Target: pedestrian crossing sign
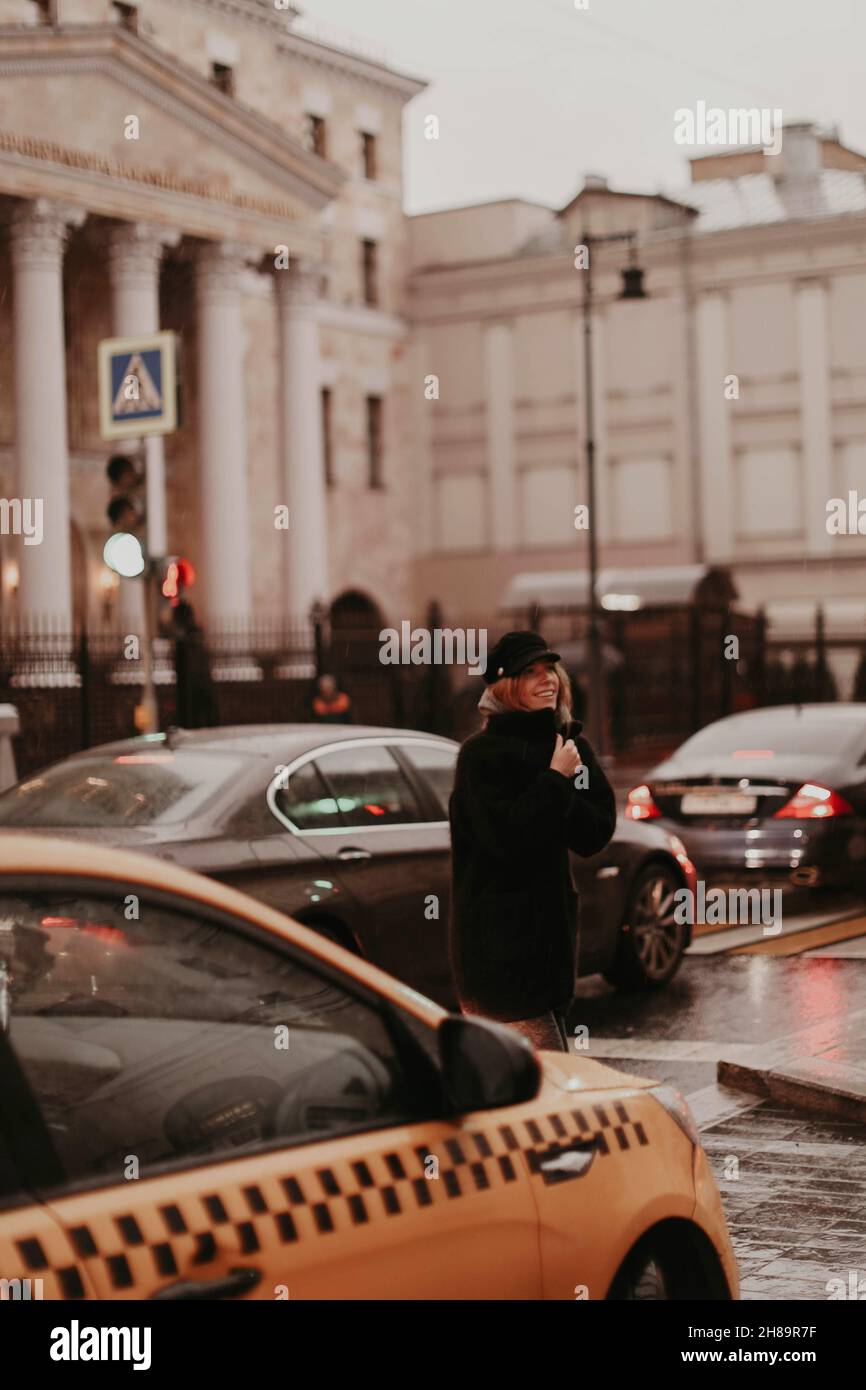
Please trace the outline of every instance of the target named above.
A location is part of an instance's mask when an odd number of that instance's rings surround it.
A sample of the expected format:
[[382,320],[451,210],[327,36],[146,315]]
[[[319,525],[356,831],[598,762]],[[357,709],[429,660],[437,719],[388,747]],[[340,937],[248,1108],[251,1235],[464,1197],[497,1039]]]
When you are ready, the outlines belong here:
[[98,345],[98,362],[100,433],[103,439],[112,439],[169,433],[177,429],[176,356],[176,338],[173,332],[163,332],[147,336],[103,339]]

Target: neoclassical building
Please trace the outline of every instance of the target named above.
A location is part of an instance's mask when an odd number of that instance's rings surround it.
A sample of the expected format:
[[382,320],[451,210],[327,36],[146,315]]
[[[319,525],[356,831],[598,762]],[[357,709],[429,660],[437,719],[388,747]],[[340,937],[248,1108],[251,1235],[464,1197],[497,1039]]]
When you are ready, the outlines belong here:
[[[294,34],[295,9],[273,0],[0,0],[0,413],[0,497],[43,499],[42,544],[25,544],[22,535],[0,534],[0,616],[59,622],[135,619],[140,587],[112,576],[101,558],[107,533],[105,461],[118,447],[99,437],[96,362],[99,341],[173,329],[180,337],[183,412],[177,431],[148,446],[165,491],[150,502],[165,509],[168,551],[189,556],[199,575],[190,598],[209,623],[243,624],[257,618],[305,617],[312,603],[355,590],[388,612],[404,610],[411,600],[409,425],[405,303],[407,227],[402,208],[402,110],[424,84],[364,57]],[[288,530],[274,523],[279,508],[288,508]]]
[[0,499],[42,499],[44,536],[38,546],[0,526],[0,620],[121,621],[131,631],[140,618],[140,587],[105,568],[107,459],[118,447],[100,437],[96,363],[101,340],[173,330],[181,347],[182,415],[176,432],[150,443],[153,506],[165,513],[168,551],[190,557],[198,573],[191,599],[210,625],[306,617],[314,600],[369,604],[392,627],[439,601],[449,622],[478,624],[515,599],[585,598],[567,577],[586,568],[586,532],[574,529],[575,508],[586,503],[583,285],[574,252],[584,234],[633,233],[648,297],[620,300],[624,242],[594,249],[593,379],[601,568],[633,596],[649,598],[708,565],[729,568],[745,605],[766,604],[775,633],[807,633],[822,602],[830,631],[861,639],[866,628],[866,535],[827,530],[827,502],[866,493],[866,157],[809,123],[786,127],[779,155],[744,148],[694,157],[689,185],[678,198],[615,191],[593,176],[562,210],[514,199],[406,218],[402,204],[403,112],[425,85],[367,56],[300,35],[287,0],[0,0]]
[[587,564],[587,532],[574,529],[575,507],[586,503],[583,276],[576,250],[584,237],[634,232],[647,298],[620,299],[627,244],[615,241],[594,248],[593,375],[600,563],[624,598],[653,600],[676,577],[711,565],[729,568],[745,605],[765,605],[775,635],[809,634],[821,602],[830,632],[866,638],[866,534],[828,532],[827,503],[856,491],[866,510],[866,156],[844,146],[837,132],[797,123],[786,127],[778,156],[757,148],[695,155],[690,184],[678,199],[616,192],[601,177],[588,177],[575,199],[559,210],[514,198],[410,218],[412,348],[416,380],[436,379],[434,391],[414,393],[418,589],[439,596],[449,614],[493,612],[505,602],[586,597],[566,576]]

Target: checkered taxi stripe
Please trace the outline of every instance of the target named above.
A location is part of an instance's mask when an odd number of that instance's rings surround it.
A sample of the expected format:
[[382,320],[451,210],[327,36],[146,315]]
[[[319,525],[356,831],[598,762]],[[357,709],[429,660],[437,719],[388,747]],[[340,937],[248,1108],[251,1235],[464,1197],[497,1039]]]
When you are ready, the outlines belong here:
[[[281,1178],[275,1175],[250,1186],[226,1186],[217,1192],[162,1205],[142,1204],[134,1214],[101,1214],[87,1224],[65,1228],[79,1264],[53,1269],[64,1299],[86,1297],[81,1269],[93,1271],[97,1287],[106,1285],[117,1292],[180,1278],[182,1269],[201,1268],[203,1278],[220,1250],[249,1257],[276,1244],[288,1247],[341,1230],[399,1217],[413,1210],[433,1207],[517,1181],[519,1156],[523,1154],[533,1178],[548,1184],[579,1179],[579,1171],[549,1162],[564,1153],[595,1151],[599,1159],[649,1145],[642,1123],[630,1120],[625,1104],[620,1101],[554,1113],[478,1131],[464,1131],[444,1141],[440,1149],[420,1145],[369,1154],[365,1159],[342,1161]],[[26,1274],[34,1277],[49,1268],[49,1259],[39,1238],[17,1240]],[[431,1158],[435,1158],[439,1181],[430,1180]],[[103,1266],[100,1279],[95,1264]]]

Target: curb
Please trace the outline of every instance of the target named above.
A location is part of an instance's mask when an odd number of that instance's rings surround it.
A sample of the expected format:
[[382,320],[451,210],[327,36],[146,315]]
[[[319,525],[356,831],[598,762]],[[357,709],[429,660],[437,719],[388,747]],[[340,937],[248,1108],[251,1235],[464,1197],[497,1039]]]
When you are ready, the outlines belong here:
[[809,1113],[830,1115],[838,1119],[866,1124],[866,1070],[819,1059],[811,1059],[764,1069],[721,1060],[717,1064],[717,1079],[720,1084],[749,1092],[763,1098],[769,1098]]

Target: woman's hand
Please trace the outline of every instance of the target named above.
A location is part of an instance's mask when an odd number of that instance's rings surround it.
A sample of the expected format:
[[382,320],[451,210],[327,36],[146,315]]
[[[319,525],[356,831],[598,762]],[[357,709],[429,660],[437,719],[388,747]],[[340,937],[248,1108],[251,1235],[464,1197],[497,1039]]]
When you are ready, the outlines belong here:
[[557,733],[555,749],[550,764],[550,768],[569,778],[573,777],[581,763],[581,758],[574,742],[571,738],[564,743],[561,735]]

